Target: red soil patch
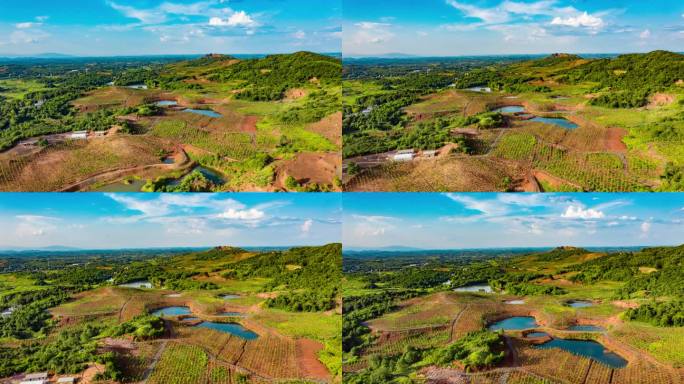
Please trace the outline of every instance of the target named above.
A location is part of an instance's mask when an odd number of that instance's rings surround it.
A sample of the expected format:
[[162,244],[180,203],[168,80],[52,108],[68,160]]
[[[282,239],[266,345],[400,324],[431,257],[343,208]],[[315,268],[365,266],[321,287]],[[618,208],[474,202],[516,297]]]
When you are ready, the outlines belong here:
[[342,128],[342,112],[338,112],[324,118],[320,121],[309,125],[307,129],[316,133],[324,137],[337,146],[342,146],[342,138],[341,134]]
[[330,380],[330,374],[325,365],[318,360],[318,352],[323,349],[323,345],[317,341],[306,339],[298,339],[296,342],[297,359],[299,367],[303,376],[307,378],[312,378],[322,380]]
[[256,134],[257,130],[257,126],[256,125],[259,119],[259,117],[255,116],[245,116],[242,120],[240,126],[240,131],[245,132],[245,133]]
[[307,93],[308,93],[306,89],[297,88],[293,88],[288,90],[285,95],[285,100],[295,100],[303,97],[307,95]]
[[331,184],[335,175],[337,175],[338,171],[341,167],[341,159],[338,153],[300,153],[294,159],[282,161],[277,167],[276,186],[283,188],[285,180],[288,176],[292,176],[301,184],[308,184],[312,183],[323,184]]
[[675,101],[675,96],[671,94],[661,93],[657,93],[653,95],[652,95],[650,99],[650,102],[647,108],[653,108],[661,106],[669,105]]
[[623,143],[622,138],[627,135],[627,131],[624,129],[615,127],[611,127],[606,129],[606,133],[604,138],[605,146],[606,150],[615,152],[619,152],[623,153],[627,151],[627,146]]
[[620,308],[629,309],[633,308],[637,308],[639,305],[638,303],[631,301],[619,300],[617,300],[612,302],[612,304]]

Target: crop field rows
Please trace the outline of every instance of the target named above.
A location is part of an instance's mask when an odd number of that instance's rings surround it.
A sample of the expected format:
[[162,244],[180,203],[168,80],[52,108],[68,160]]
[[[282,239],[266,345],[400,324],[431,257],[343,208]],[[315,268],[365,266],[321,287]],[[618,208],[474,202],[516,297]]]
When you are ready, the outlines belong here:
[[525,345],[524,341],[515,341],[515,347],[518,359],[525,369],[544,377],[553,378],[561,383],[570,384],[637,384],[642,383],[665,384],[676,384],[680,382],[675,373],[653,365],[645,361],[634,359],[624,368],[614,369],[588,358],[571,354],[560,349],[554,349],[551,353],[547,350],[536,349]]
[[252,372],[257,372],[262,376],[277,379],[295,379],[301,376],[297,358],[296,341],[287,338],[266,334],[254,340],[245,340],[239,337],[206,329],[196,329],[182,326],[174,328],[176,333],[185,342],[202,348],[228,364],[236,365]]
[[432,368],[427,371],[425,376],[429,379],[435,382],[463,383],[476,384],[557,384],[557,381],[550,380],[518,368],[506,368],[488,371],[472,373],[458,372],[452,369],[446,369]]
[[493,190],[511,171],[508,166],[484,157],[469,157],[461,155],[454,155],[449,158],[405,163],[389,162],[376,167],[365,170],[348,181],[345,188],[350,191],[454,191],[463,190],[482,191]]
[[586,190],[596,191],[617,192],[632,191],[644,189],[644,180],[656,177],[656,167],[651,163],[635,156],[631,156],[621,159],[618,155],[610,153],[587,153],[573,152],[538,141],[533,135],[524,133],[509,133],[500,139],[496,147],[492,152],[492,157],[524,162],[535,168],[547,171],[558,177],[581,186]]
[[418,348],[427,348],[446,344],[449,340],[450,329],[447,326],[430,329],[425,329],[388,333],[387,336],[381,336],[371,347],[364,351],[364,356],[371,356],[377,354],[384,356],[391,356],[401,354],[407,346]]
[[246,376],[223,364],[212,359],[205,353],[203,349],[197,346],[186,345],[172,342],[168,344],[161,357],[146,383],[153,384],[230,384],[238,381],[237,377],[246,377]]

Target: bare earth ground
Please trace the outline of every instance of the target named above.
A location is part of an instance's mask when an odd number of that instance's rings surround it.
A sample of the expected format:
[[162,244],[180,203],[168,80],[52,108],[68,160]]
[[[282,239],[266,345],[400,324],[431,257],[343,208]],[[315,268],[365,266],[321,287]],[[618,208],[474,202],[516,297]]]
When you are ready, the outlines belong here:
[[325,366],[318,359],[317,355],[319,351],[323,349],[323,345],[317,341],[306,339],[297,339],[296,346],[299,366],[303,377],[321,380],[330,380],[331,378],[330,374]]
[[285,188],[285,179],[289,176],[291,176],[301,183],[308,183],[329,184],[333,177],[338,174],[341,167],[341,160],[338,153],[301,153],[296,155],[294,159],[290,160],[284,160],[279,162],[276,169],[276,177],[275,186],[278,188]]
[[337,113],[330,115],[318,122],[310,124],[307,129],[324,137],[337,146],[342,146],[342,138],[341,134],[342,130],[342,112],[337,112]]

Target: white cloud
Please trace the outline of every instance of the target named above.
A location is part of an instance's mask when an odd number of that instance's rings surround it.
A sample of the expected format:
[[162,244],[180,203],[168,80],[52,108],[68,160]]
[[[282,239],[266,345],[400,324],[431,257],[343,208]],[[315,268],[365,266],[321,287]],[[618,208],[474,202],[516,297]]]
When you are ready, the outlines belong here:
[[37,16],[35,19],[40,22],[44,22],[48,20],[49,18],[49,16]]
[[302,224],[301,229],[302,233],[309,233],[313,225],[313,220],[309,219],[308,219]]
[[42,31],[38,30],[16,30],[10,34],[10,42],[13,44],[30,44],[37,43],[50,36],[50,35]]
[[218,215],[217,217],[225,219],[238,220],[246,220],[250,221],[257,220],[264,218],[265,214],[263,211],[254,208],[243,210],[232,208]]
[[577,219],[575,218],[584,219],[599,219],[604,218],[605,214],[601,211],[589,208],[590,209],[586,209],[579,205],[569,205],[566,210],[566,211],[560,216],[564,218]]
[[365,216],[367,215],[352,215],[352,218],[357,222],[353,230],[355,237],[377,237],[384,236],[389,231],[395,228],[394,224],[392,224],[396,219],[392,217],[373,215]]
[[593,30],[597,30],[603,27],[605,24],[602,18],[588,14],[589,13],[585,12],[581,14],[576,16],[571,16],[564,18],[560,17],[556,17],[551,21],[551,25],[563,26],[577,28],[588,28]]
[[481,8],[454,0],[447,0],[447,4],[448,4],[462,12],[467,17],[479,19],[488,24],[501,23],[507,22],[510,18],[507,12],[500,8]]
[[14,26],[18,29],[28,29],[41,26],[43,25],[43,23],[35,22],[22,22],[24,23],[19,23]]
[[648,39],[651,35],[651,31],[648,29],[647,29],[640,33],[639,37],[642,39]]
[[305,32],[301,30],[299,30],[292,35],[295,39],[299,39],[300,40],[306,38],[306,36],[307,36]]
[[653,225],[649,222],[643,222],[640,227],[642,233],[645,234],[649,232],[652,226]]
[[235,12],[226,19],[223,19],[219,17],[212,17],[209,21],[209,26],[232,27],[256,27],[260,25],[254,20],[252,16],[243,11],[239,11]]
[[[391,24],[387,23],[363,21],[354,24],[356,28],[355,31],[347,41],[347,43],[351,43],[356,47],[361,47],[370,44],[378,44],[390,41],[395,35],[390,30]],[[351,31],[353,29],[347,29]]]
[[157,9],[139,9],[129,6],[121,5],[116,3],[110,0],[108,3],[110,7],[121,13],[126,17],[136,19],[143,23],[148,24],[157,24],[165,22],[167,18],[164,12]]
[[57,228],[56,226],[57,218],[37,215],[19,215],[15,217],[19,222],[16,227],[15,232],[18,237],[30,237],[43,236],[53,231]]

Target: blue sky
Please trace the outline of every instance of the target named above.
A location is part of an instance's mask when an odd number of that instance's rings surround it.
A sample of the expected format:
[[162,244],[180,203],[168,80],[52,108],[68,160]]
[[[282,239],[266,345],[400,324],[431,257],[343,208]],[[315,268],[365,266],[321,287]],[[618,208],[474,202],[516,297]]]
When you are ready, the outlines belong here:
[[345,193],[343,197],[343,243],[345,247],[369,247],[402,246],[431,249],[468,248],[586,246],[615,246],[672,245],[684,243],[684,194],[668,193],[647,194],[643,193],[620,194],[600,193],[574,194],[526,194],[464,193],[447,194],[433,193]]
[[341,48],[341,0],[70,0],[66,1],[44,0],[1,0],[0,5],[0,55],[19,55],[52,52],[83,56],[144,55],[153,54],[255,53],[275,53],[308,50],[320,52],[339,52]]
[[684,1],[678,0],[426,0],[419,1],[409,0],[344,0],[343,35],[343,51],[346,56],[397,53],[444,56],[496,54],[524,54],[561,52],[580,53],[607,53],[640,52],[662,49],[682,51],[684,46]]
[[102,248],[133,248],[235,245],[248,246],[320,245],[341,240],[341,202],[338,194],[266,194],[262,193],[216,194],[107,194],[95,193],[73,194],[47,193],[0,193],[0,249],[13,247],[32,248],[58,245],[91,249]]

